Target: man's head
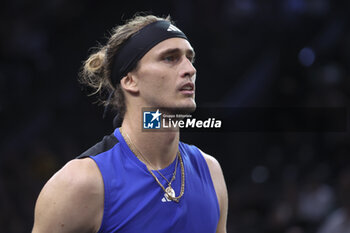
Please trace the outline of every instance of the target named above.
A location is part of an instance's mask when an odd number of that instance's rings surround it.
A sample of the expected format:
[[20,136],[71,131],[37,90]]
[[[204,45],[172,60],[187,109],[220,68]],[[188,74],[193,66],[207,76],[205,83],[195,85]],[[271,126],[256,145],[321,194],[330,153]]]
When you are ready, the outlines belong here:
[[84,65],[84,68],[81,74],[81,82],[93,88],[95,92],[100,94],[102,103],[107,104],[103,97],[111,93],[115,93],[111,96],[110,103],[117,108],[119,116],[122,120],[128,104],[135,104],[146,107],[187,108],[195,109],[194,94],[194,84],[196,71],[192,64],[194,57],[194,51],[186,37],[181,31],[171,24],[169,18],[164,19],[150,15],[148,16],[136,16],[125,24],[114,29],[112,35],[105,46],[101,47],[97,52],[91,55]]

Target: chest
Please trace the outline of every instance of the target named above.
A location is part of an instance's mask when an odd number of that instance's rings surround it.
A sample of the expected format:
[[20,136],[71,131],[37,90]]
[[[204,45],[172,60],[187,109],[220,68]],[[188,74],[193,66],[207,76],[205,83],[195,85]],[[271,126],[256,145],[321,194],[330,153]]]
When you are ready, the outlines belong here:
[[[146,233],[150,232],[154,233],[169,232],[215,232],[219,216],[219,210],[216,195],[211,180],[208,180],[208,174],[204,174],[187,162],[184,171],[185,178],[184,185],[184,193],[179,202],[172,201],[166,198],[164,191],[156,181],[152,175],[144,171],[126,168],[122,169],[111,180],[109,189],[105,196],[105,202],[104,217],[102,226],[103,232],[142,232]],[[172,184],[176,196],[179,195],[181,188],[181,170],[178,168],[175,179]],[[159,181],[164,187],[168,186],[167,181],[155,172],[155,174]],[[164,176],[170,181],[173,174],[168,174]]]

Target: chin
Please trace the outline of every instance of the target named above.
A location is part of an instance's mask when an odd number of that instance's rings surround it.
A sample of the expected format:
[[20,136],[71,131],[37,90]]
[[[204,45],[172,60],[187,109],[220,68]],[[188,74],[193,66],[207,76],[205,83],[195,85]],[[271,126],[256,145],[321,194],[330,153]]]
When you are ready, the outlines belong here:
[[173,114],[188,114],[193,113],[196,109],[196,104],[194,100],[190,100],[192,101],[186,101],[186,103],[181,103],[174,106],[165,107],[163,111]]
[[196,104],[194,100],[192,103],[186,105],[182,108],[185,112],[186,113],[193,113],[196,109]]

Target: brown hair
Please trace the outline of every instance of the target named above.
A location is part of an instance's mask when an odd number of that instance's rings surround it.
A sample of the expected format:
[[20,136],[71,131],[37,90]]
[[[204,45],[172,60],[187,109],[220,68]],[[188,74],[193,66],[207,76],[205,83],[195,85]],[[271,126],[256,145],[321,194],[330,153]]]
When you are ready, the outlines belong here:
[[[106,106],[110,104],[118,111],[119,125],[122,121],[126,110],[124,95],[120,85],[113,86],[110,76],[115,55],[120,47],[125,41],[142,28],[151,23],[161,20],[171,21],[169,16],[165,18],[157,17],[153,15],[148,15],[142,16],[138,14],[129,20],[123,25],[116,26],[113,30],[105,46],[100,45],[89,57],[84,63],[81,71],[79,75],[79,79],[80,83],[90,88],[92,91],[91,95],[99,94],[98,95],[97,103]],[[109,102],[107,99],[110,93],[114,93]]]

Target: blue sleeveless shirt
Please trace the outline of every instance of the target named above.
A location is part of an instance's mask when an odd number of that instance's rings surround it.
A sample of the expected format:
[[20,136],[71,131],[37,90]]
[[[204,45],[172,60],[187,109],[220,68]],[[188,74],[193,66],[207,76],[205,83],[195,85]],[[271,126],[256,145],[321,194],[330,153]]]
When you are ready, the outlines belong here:
[[[170,201],[165,197],[164,192],[147,169],[146,165],[139,160],[133,153],[127,145],[118,128],[114,132],[114,133],[103,138],[103,140],[82,154],[77,158],[90,157],[95,161],[99,168],[103,178],[104,184],[104,210],[103,219],[98,233],[170,233],[174,232],[179,233],[215,233],[220,215],[218,201],[207,164],[200,151],[195,146],[191,146],[181,142],[179,144],[179,149],[183,160],[185,172],[185,191],[179,202]],[[176,177],[172,184],[176,196],[180,194],[181,180],[181,170],[180,165],[178,163]],[[166,168],[159,171],[169,180],[172,178],[176,163],[175,161]],[[153,171],[165,188],[167,183],[158,173]]]

